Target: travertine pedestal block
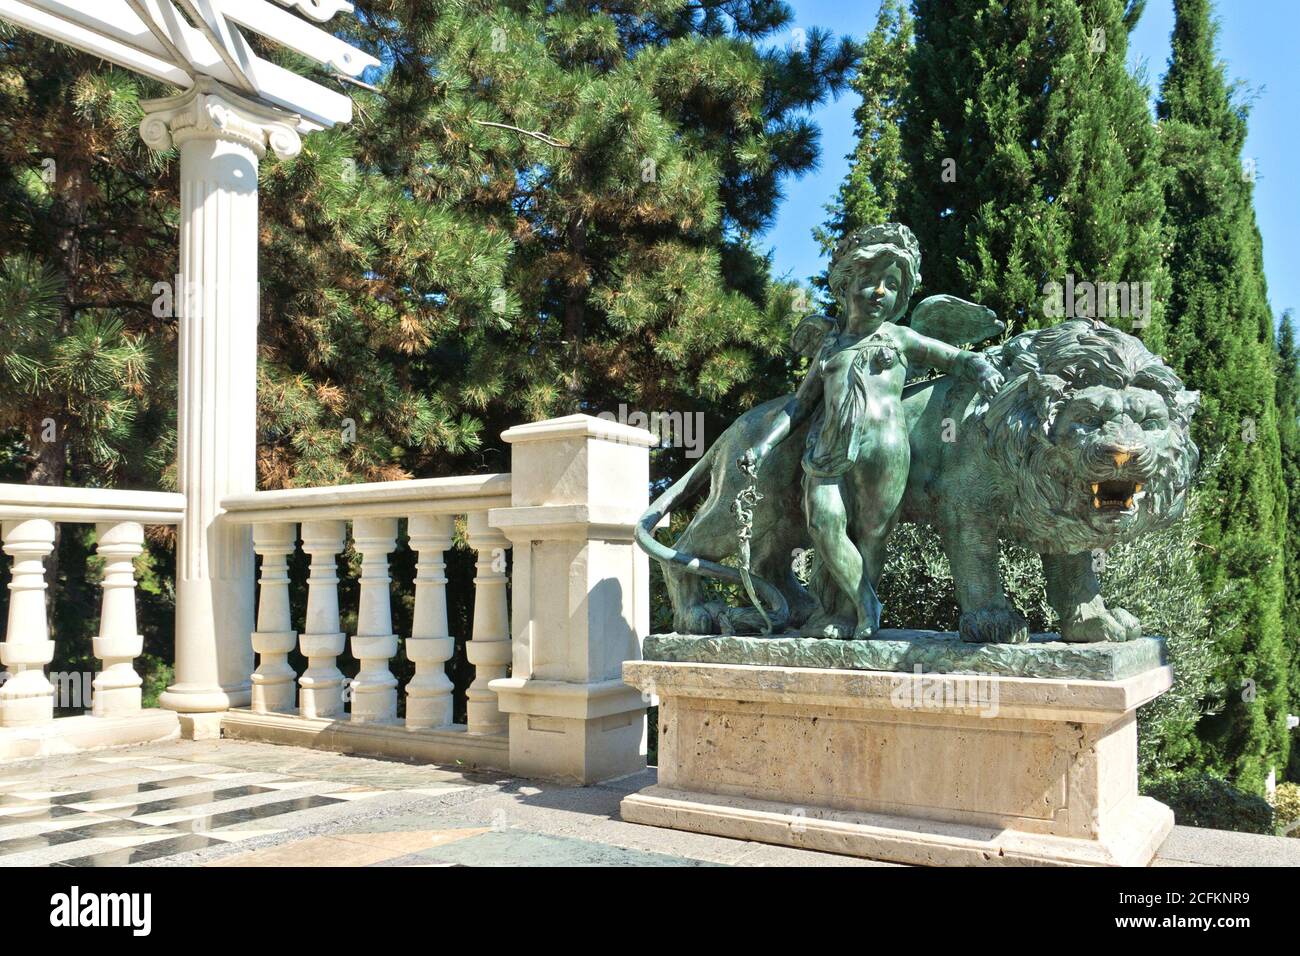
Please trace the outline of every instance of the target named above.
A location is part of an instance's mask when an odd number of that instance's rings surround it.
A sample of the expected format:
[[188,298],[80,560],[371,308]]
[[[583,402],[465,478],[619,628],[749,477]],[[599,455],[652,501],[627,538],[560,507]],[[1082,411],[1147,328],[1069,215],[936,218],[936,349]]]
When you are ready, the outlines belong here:
[[1060,679],[974,674],[960,675],[646,660],[624,663],[625,681],[659,697],[659,783],[623,800],[622,817],[633,822],[912,864],[939,865],[1060,864],[1147,865],[1174,823],[1170,809],[1137,793],[1136,709],[1171,687],[1172,670],[1159,664],[1118,680]]

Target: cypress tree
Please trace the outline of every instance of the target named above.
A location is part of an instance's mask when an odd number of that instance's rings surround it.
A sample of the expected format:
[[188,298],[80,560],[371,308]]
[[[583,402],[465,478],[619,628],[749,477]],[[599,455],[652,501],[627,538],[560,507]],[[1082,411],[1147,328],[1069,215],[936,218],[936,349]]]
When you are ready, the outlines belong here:
[[[1277,379],[1276,398],[1284,489],[1287,493],[1287,520],[1283,545],[1284,585],[1283,632],[1285,645],[1289,653],[1288,681],[1290,714],[1300,714],[1300,350],[1297,346],[1293,313],[1288,309],[1282,316],[1277,336]],[[1300,783],[1300,749],[1292,733],[1288,778]]]
[[841,237],[862,226],[897,220],[899,193],[909,172],[902,150],[901,129],[908,75],[907,67],[912,45],[912,21],[904,0],[882,0],[875,26],[865,41],[859,65],[849,84],[862,101],[854,110],[855,148],[849,156],[849,170],[833,202],[827,205],[828,221],[814,233],[827,257]]
[[992,6],[983,0],[918,0],[914,4],[914,43],[901,139],[909,170],[899,202],[901,216],[916,232],[924,254],[927,289],[971,298],[993,308],[1013,332],[1058,322],[1071,305],[1044,288],[1069,281],[1137,283],[1143,298],[1141,310],[1131,299],[1128,316],[1102,316],[1116,327],[1138,330],[1147,342],[1158,348],[1159,304],[1167,284],[1161,261],[1161,172],[1145,87],[1125,66],[1128,36],[1142,5],[1114,0],[1017,0]]
[[1287,519],[1277,420],[1273,326],[1263,274],[1261,244],[1252,206],[1253,178],[1242,159],[1248,109],[1234,97],[1215,54],[1215,29],[1208,0],[1176,0],[1172,52],[1157,108],[1168,178],[1166,200],[1172,290],[1169,303],[1166,357],[1189,385],[1201,390],[1204,399],[1193,432],[1206,454],[1223,456],[1211,478],[1202,520],[1200,572],[1211,592],[1226,590],[1225,609],[1214,630],[1226,663],[1221,676],[1228,696],[1200,726],[1206,768],[1231,777],[1240,787],[1260,791],[1270,768],[1286,766],[1287,658],[1282,635],[1283,591],[1282,542]]

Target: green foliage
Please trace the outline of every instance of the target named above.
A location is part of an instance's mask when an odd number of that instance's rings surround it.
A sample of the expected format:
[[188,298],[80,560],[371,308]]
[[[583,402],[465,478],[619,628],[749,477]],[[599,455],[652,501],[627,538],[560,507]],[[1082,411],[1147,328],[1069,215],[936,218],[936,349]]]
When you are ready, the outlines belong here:
[[1193,435],[1204,452],[1220,456],[1220,466],[1207,482],[1200,537],[1199,570],[1208,590],[1229,595],[1221,611],[1236,626],[1215,625],[1215,637],[1223,663],[1216,677],[1229,691],[1198,729],[1204,743],[1203,766],[1258,794],[1271,768],[1285,769],[1287,758],[1288,671],[1293,661],[1283,638],[1283,545],[1288,521],[1275,389],[1276,361],[1272,318],[1263,277],[1261,245],[1252,205],[1253,184],[1243,171],[1241,153],[1246,134],[1246,106],[1236,98],[1215,52],[1215,32],[1207,0],[1176,0],[1172,56],[1158,105],[1162,151],[1170,174],[1166,183],[1168,261],[1173,283],[1167,311],[1166,358],[1189,385],[1202,391],[1202,405],[1193,424]]
[[[915,230],[923,251],[926,290],[963,296],[993,308],[1012,333],[1057,322],[1045,314],[1045,285],[1074,275],[1078,280],[1151,283],[1154,307],[1143,340],[1158,351],[1159,305],[1169,288],[1161,259],[1162,173],[1144,85],[1125,66],[1131,14],[1123,0],[1018,0],[993,6],[982,0],[918,0],[913,5],[915,41],[902,110],[902,144],[907,170],[898,201],[898,215]],[[1129,330],[1132,319],[1112,317],[1111,324]]]
[[827,205],[829,217],[825,225],[814,231],[825,255],[829,256],[840,237],[862,227],[898,219],[899,196],[908,175],[901,139],[908,61],[912,46],[912,21],[903,0],[885,0],[881,4],[876,24],[865,42],[859,66],[849,85],[862,99],[854,114],[856,145],[849,157],[849,171],[833,202]]
[[[1279,445],[1281,450],[1283,487],[1287,494],[1287,521],[1283,546],[1284,569],[1283,584],[1284,601],[1283,616],[1284,641],[1289,648],[1288,679],[1291,713],[1300,713],[1300,352],[1297,348],[1293,313],[1289,310],[1282,315],[1277,341],[1276,403],[1278,408]],[[1300,783],[1300,744],[1293,733],[1287,778]]]
[[1274,810],[1276,824],[1280,830],[1288,830],[1300,823],[1300,784],[1289,782],[1279,783],[1269,800]]
[[1221,778],[1201,771],[1178,775],[1167,774],[1143,786],[1143,793],[1169,806],[1173,811],[1178,825],[1274,835],[1275,831],[1273,807],[1262,797],[1235,787]]

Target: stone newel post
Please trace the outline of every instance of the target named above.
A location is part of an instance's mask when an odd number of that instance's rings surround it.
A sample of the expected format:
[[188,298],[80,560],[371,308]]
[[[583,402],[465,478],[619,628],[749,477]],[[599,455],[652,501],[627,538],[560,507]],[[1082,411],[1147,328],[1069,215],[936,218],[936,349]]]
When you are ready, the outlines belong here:
[[212,712],[249,704],[253,651],[249,636],[254,629],[254,570],[250,529],[215,521],[222,497],[255,491],[256,401],[256,331],[258,308],[258,167],[268,148],[284,159],[297,153],[301,145],[294,116],[243,98],[201,76],[192,88],[177,96],[145,102],[140,133],[147,146],[160,151],[175,145],[180,152],[180,277],[158,276],[173,285],[179,335],[178,488],[186,497],[185,517],[179,528],[177,560],[176,682],[161,696],[163,706],[184,713]]
[[508,429],[502,436],[512,447],[512,507],[490,510],[487,521],[513,542],[512,607],[513,656],[511,676],[490,681],[501,711],[509,715],[510,763],[512,773],[589,783],[628,774],[646,766],[642,746],[646,703],[638,692],[622,682],[622,662],[640,658],[640,644],[649,627],[648,558],[633,543],[634,525],[648,503],[648,450],[656,439],[647,431],[581,414]]

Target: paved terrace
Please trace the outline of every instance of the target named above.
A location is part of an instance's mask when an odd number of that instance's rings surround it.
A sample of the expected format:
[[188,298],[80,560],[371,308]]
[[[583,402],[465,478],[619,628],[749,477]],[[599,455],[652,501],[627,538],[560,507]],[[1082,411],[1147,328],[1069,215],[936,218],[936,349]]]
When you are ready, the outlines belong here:
[[[0,766],[0,865],[77,866],[493,866],[563,865],[668,866],[885,866],[891,864],[624,823],[617,812],[621,797],[654,781],[653,769],[604,785],[580,788],[527,781],[500,775],[233,740],[185,741],[12,762]],[[1157,866],[1252,865],[1300,866],[1300,841],[1178,826],[1160,852]]]

